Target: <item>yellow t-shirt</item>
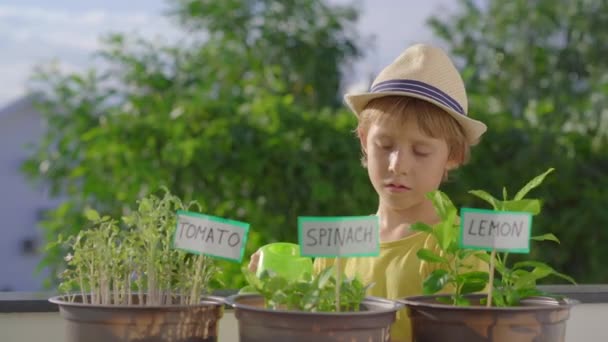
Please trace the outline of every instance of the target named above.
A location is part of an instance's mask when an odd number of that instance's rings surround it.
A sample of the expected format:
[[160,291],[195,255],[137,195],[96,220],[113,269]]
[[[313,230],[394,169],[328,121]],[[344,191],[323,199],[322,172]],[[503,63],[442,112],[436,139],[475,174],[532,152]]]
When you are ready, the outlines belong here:
[[[380,254],[376,257],[362,257],[346,258],[342,260],[343,271],[349,278],[357,275],[364,284],[375,283],[368,291],[367,295],[393,299],[402,299],[409,296],[422,295],[422,283],[431,272],[436,269],[438,264],[430,264],[419,259],[416,254],[420,248],[427,248],[437,252],[437,244],[432,236],[423,232],[417,232],[399,240],[380,243]],[[397,318],[391,329],[391,342],[411,341],[411,330],[406,308],[397,312]],[[335,259],[331,258],[316,258],[314,264],[314,271],[317,273],[332,265]]]

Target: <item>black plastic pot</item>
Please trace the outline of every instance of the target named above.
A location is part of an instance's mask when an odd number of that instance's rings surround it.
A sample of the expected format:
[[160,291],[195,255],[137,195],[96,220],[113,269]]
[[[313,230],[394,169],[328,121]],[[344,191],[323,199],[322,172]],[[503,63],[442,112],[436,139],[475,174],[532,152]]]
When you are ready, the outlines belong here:
[[200,304],[194,305],[167,305],[159,306],[119,305],[98,305],[82,303],[82,298],[79,294],[73,302],[69,302],[65,296],[52,297],[49,301],[59,305],[61,315],[66,321],[66,342],[84,341],[89,342],[170,342],[212,342],[217,341],[219,320],[223,315],[223,303],[214,298],[204,298]]
[[436,298],[442,296],[421,296],[409,297],[402,301],[406,306],[411,321],[412,335],[412,341],[419,342],[444,341],[465,341],[470,342],[483,341],[506,342],[510,341],[551,342],[565,342],[566,322],[569,317],[570,308],[577,302],[569,299],[558,300],[548,297],[536,297],[523,300],[521,306],[511,307],[488,307],[479,305],[479,301],[485,295],[475,295],[469,297],[474,305],[465,307],[448,305],[437,302]]
[[386,342],[390,340],[390,328],[396,317],[396,313],[403,305],[390,300],[372,297],[366,297],[361,306],[361,311],[353,312],[328,313],[322,312],[306,312],[282,310],[273,310],[264,308],[264,299],[259,295],[245,294],[231,296],[226,299],[227,304],[233,306],[238,323],[240,340],[242,342],[282,341],[295,342],[322,342],[337,341]]

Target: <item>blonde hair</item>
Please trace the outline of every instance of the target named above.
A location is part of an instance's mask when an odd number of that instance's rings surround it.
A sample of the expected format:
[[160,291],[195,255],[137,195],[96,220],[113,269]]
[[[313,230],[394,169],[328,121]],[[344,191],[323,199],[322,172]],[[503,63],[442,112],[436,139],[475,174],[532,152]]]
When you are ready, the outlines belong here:
[[[470,154],[470,144],[468,143],[463,129],[457,121],[446,112],[440,108],[426,101],[411,97],[403,96],[386,96],[371,100],[360,113],[357,129],[357,135],[361,132],[367,132],[372,123],[377,123],[385,120],[389,118],[395,118],[401,123],[405,123],[409,120],[414,119],[421,130],[428,136],[446,141],[448,148],[448,160],[456,161],[458,165],[462,165],[469,161]],[[367,157],[363,151],[362,162],[363,166],[367,166]]]

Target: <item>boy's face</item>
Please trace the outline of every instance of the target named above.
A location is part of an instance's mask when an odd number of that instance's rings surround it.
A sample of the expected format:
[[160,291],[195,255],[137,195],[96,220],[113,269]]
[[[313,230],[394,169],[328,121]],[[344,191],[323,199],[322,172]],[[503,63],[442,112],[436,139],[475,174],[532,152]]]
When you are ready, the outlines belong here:
[[387,118],[371,124],[367,132],[360,132],[362,146],[367,155],[367,167],[370,180],[380,198],[380,204],[394,210],[401,210],[414,209],[423,202],[427,201],[425,195],[429,192],[438,188],[446,171],[455,167],[457,163],[448,160],[448,147],[445,140],[430,137],[420,130],[415,119],[410,119],[404,122],[393,118]]

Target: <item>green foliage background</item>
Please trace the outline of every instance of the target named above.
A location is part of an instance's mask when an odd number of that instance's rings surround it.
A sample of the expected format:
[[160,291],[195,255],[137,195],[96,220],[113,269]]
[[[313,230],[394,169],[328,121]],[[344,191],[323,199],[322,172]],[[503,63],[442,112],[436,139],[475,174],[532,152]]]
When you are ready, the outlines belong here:
[[[185,200],[198,199],[206,213],[250,222],[252,227],[247,256],[260,245],[273,241],[295,241],[297,215],[358,215],[375,211],[376,197],[359,162],[359,145],[353,134],[355,119],[341,104],[342,71],[369,49],[355,28],[359,11],[353,6],[337,6],[321,0],[282,1],[262,0],[175,0],[170,15],[186,34],[179,42],[164,43],[121,34],[108,35],[98,55],[103,66],[81,73],[66,73],[54,66],[39,67],[32,78],[32,90],[43,95],[40,108],[48,121],[48,131],[22,168],[33,180],[50,183],[53,193],[68,198],[60,207],[49,212],[42,224],[48,242],[60,235],[73,234],[84,227],[83,209],[89,206],[111,215],[126,213],[139,197],[164,186]],[[458,205],[483,205],[465,192],[470,189],[485,189],[498,196],[503,186],[517,190],[526,180],[551,166],[557,168],[534,197],[546,198],[543,214],[535,219],[535,234],[552,232],[563,241],[560,247],[547,243],[533,247],[534,258],[543,260],[580,282],[607,282],[608,272],[600,263],[608,257],[602,242],[608,239],[608,213],[603,209],[608,179],[604,172],[608,167],[608,59],[604,58],[608,49],[608,3],[582,0],[493,1],[460,1],[457,12],[428,20],[431,27],[459,64],[468,87],[471,115],[486,122],[490,128],[480,145],[474,148],[471,163],[455,173],[444,189]],[[225,287],[236,288],[244,284],[239,265],[223,261]],[[50,248],[41,266],[57,271],[62,268],[62,250]]]
[[[460,61],[470,101],[469,114],[488,123],[489,129],[480,145],[474,149],[472,163],[458,173],[454,181],[444,189],[458,205],[484,205],[465,194],[467,189],[486,189],[499,198],[503,184],[512,191],[519,189],[527,180],[552,166],[556,169],[532,195],[545,200],[542,214],[534,218],[534,235],[553,233],[561,240],[561,245],[546,242],[532,245],[532,258],[546,261],[558,270],[571,276],[581,283],[608,283],[608,272],[601,264],[608,259],[608,251],[603,247],[608,239],[608,212],[604,209],[608,196],[608,59],[604,58],[608,50],[608,2],[582,0],[488,1],[479,6],[476,1],[463,0],[455,14],[441,18],[432,18],[429,22],[434,31],[449,48],[451,55]],[[553,277],[550,282],[559,281]]]

